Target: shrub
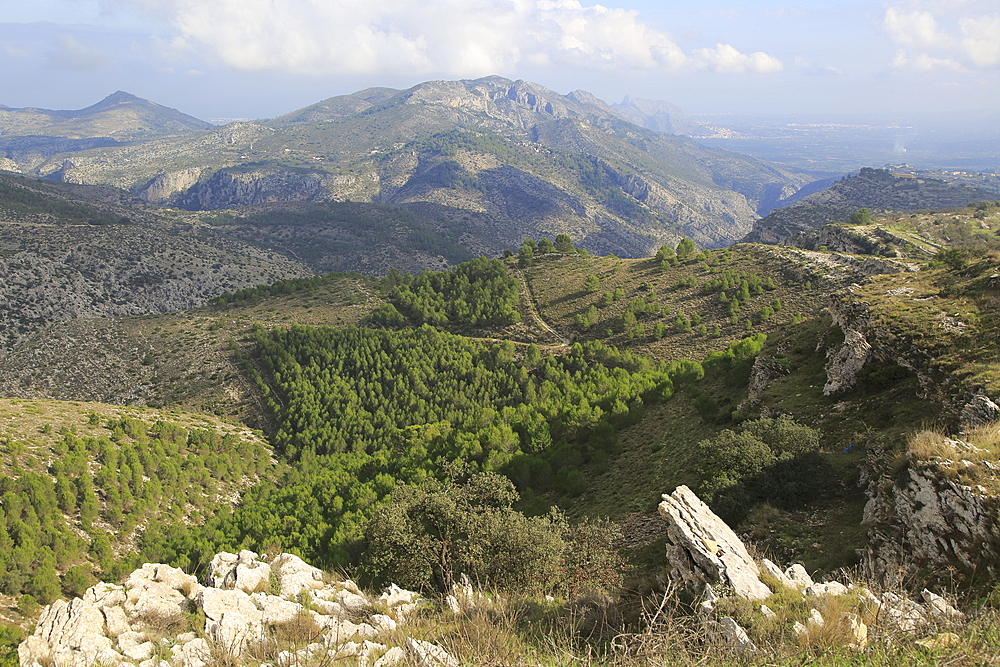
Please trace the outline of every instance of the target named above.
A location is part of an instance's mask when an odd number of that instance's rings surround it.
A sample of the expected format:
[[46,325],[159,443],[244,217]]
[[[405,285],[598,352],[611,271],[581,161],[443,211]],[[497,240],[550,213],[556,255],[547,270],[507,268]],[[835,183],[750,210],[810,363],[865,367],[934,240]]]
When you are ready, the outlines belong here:
[[430,480],[418,485],[399,486],[373,516],[365,531],[367,549],[362,560],[366,575],[377,581],[393,581],[405,587],[446,592],[463,572],[481,586],[503,591],[540,592],[614,586],[621,564],[609,545],[614,534],[609,524],[595,522],[572,527],[555,511],[543,517],[528,517],[512,508],[519,497],[510,480],[494,473],[480,473],[463,484]]

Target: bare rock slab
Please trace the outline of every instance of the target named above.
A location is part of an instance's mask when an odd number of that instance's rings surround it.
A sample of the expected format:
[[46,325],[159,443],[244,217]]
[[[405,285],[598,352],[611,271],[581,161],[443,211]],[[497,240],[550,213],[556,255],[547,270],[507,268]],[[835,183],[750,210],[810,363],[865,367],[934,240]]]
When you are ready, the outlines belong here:
[[720,583],[730,586],[737,596],[750,600],[763,600],[773,593],[760,579],[760,572],[743,543],[727,524],[723,521],[687,487],[682,485],[668,495],[664,495],[659,507],[660,514],[669,522],[667,556],[672,568],[672,574],[697,590],[701,589],[705,583]]

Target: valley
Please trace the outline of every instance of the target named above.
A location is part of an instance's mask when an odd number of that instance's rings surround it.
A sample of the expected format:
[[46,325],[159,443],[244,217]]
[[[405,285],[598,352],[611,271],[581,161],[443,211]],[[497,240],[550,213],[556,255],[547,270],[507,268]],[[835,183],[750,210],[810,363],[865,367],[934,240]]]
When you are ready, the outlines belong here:
[[[72,116],[0,114],[11,129],[60,132],[74,142],[109,136],[120,144],[47,154],[6,154],[25,175],[0,173],[0,652],[0,665],[15,664],[8,649],[46,606],[156,562],[203,578],[222,559],[277,571],[293,557],[344,576],[317,575],[315,590],[337,599],[394,583],[419,591],[425,600],[398,648],[415,637],[456,647],[465,664],[561,664],[636,665],[615,641],[660,632],[706,632],[697,611],[704,595],[676,578],[677,535],[656,511],[662,495],[688,486],[762,558],[801,565],[815,580],[858,582],[842,600],[785,591],[772,571],[762,576],[781,621],[773,621],[721,579],[711,623],[739,620],[761,647],[757,653],[706,652],[702,638],[680,643],[679,663],[746,664],[846,664],[862,655],[877,666],[984,657],[981,634],[995,631],[1000,422],[1000,204],[989,191],[927,179],[919,185],[874,168],[802,194],[811,177],[635,125],[583,90],[563,96],[531,83],[492,78],[360,91],[273,119],[214,128],[190,125],[174,111],[153,137],[125,127],[118,136],[103,125],[108,110],[144,102],[123,93]],[[926,586],[945,593],[976,622],[898,625],[864,608],[869,587],[886,610]],[[799,632],[812,603],[826,614],[854,614],[890,641],[869,644]],[[281,640],[301,652],[328,602],[307,592],[284,596],[302,623]],[[445,599],[464,574],[497,601],[491,611],[448,610]],[[174,625],[212,642],[210,593],[198,594]],[[341,622],[374,623],[375,612],[402,624],[405,615],[385,600],[342,614]],[[913,643],[948,631],[958,642],[926,654]],[[271,604],[285,586],[276,575],[250,592]],[[509,661],[483,635],[509,637]],[[182,643],[161,627],[164,652]]]

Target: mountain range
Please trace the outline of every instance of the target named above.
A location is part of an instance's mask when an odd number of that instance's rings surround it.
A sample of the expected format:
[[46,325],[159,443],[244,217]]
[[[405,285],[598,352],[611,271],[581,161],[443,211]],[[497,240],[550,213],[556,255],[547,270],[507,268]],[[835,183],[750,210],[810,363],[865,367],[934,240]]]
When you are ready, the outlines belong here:
[[[807,174],[784,170],[735,153],[704,147],[686,138],[658,130],[683,130],[683,117],[674,108],[634,99],[613,108],[583,90],[561,95],[536,84],[488,76],[479,80],[426,82],[407,90],[377,88],[332,98],[273,119],[208,128],[175,112],[120,93],[82,112],[6,111],[12,118],[4,149],[7,167],[69,183],[115,185],[150,201],[192,210],[210,210],[279,202],[355,201],[389,205],[493,230],[492,252],[517,246],[525,236],[566,233],[591,250],[635,257],[686,235],[705,248],[728,244],[748,233],[754,220],[813,179]],[[110,114],[120,115],[130,132],[109,130],[102,122]],[[34,118],[63,118],[57,114],[72,115],[74,130],[51,119],[47,130]],[[144,139],[130,120],[140,116],[154,137]],[[50,134],[44,145],[36,137],[44,131]]]

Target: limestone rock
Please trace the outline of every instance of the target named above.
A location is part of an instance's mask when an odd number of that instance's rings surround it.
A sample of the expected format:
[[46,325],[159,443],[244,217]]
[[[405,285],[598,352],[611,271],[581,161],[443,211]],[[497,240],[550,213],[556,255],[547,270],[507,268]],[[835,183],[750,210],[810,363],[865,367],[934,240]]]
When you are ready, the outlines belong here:
[[778,566],[768,559],[764,558],[761,563],[765,572],[779,581],[785,588],[794,589],[801,588],[795,584]]
[[111,638],[117,638],[121,633],[128,632],[131,628],[123,608],[119,606],[112,606],[101,609],[104,616],[107,636]]
[[123,586],[101,582],[89,588],[83,595],[84,600],[93,604],[100,608],[104,609],[121,605],[125,602],[126,597]]
[[827,381],[823,389],[823,394],[827,396],[841,390],[848,389],[856,383],[859,371],[868,363],[872,353],[872,346],[861,332],[850,328],[844,329],[845,339],[840,348],[829,359],[826,366]]
[[916,644],[933,651],[949,648],[957,645],[961,641],[959,636],[950,632],[945,632],[915,641]]
[[260,560],[257,554],[248,550],[243,550],[238,555],[225,552],[221,552],[215,555],[210,563],[206,580],[209,585],[216,588],[225,589],[237,588],[248,593],[252,593],[265,590],[269,587],[271,572],[270,566]]
[[205,633],[213,644],[230,655],[238,657],[256,641],[262,637],[263,629],[263,614],[253,603],[249,595],[240,590],[222,590],[211,588],[203,588],[197,599],[197,603],[206,615]]
[[840,596],[845,595],[850,591],[847,587],[840,583],[835,581],[818,584],[815,583],[803,589],[803,594],[806,596]]
[[337,601],[344,610],[350,614],[363,614],[371,609],[371,604],[364,596],[356,594],[346,590],[340,590],[337,595]]
[[394,607],[406,603],[414,603],[422,597],[416,592],[406,590],[401,588],[395,584],[392,584],[385,589],[378,599],[378,602],[389,607]]
[[118,650],[126,657],[134,661],[143,661],[152,657],[155,650],[155,645],[151,642],[145,640],[145,636],[136,632],[125,632],[118,636],[117,640]]
[[964,427],[973,429],[1000,421],[1000,406],[987,396],[981,393],[973,396],[967,404],[961,409],[961,422]]
[[313,591],[324,587],[322,571],[306,563],[299,557],[291,554],[281,554],[271,563],[271,569],[280,580],[280,596],[290,600],[295,598],[304,591]]
[[960,622],[965,619],[965,615],[954,607],[942,597],[924,588],[921,595],[931,615],[942,620],[954,622]]
[[866,625],[857,614],[845,612],[841,614],[840,621],[841,626],[846,636],[846,640],[845,645],[856,650],[860,650],[867,646],[868,640],[868,629]]
[[401,647],[392,647],[385,652],[382,656],[375,661],[373,667],[394,667],[402,663],[406,660],[406,652]]
[[187,642],[175,645],[171,649],[174,665],[177,667],[204,667],[212,660],[211,649],[205,639],[201,638],[194,638]]
[[709,631],[721,645],[731,650],[738,652],[756,651],[756,647],[749,637],[745,630],[731,617],[724,617],[716,621],[709,622],[708,627]]
[[304,610],[301,605],[283,598],[262,593],[255,593],[250,596],[251,601],[261,612],[261,621],[266,625],[284,624],[292,622]]
[[389,616],[382,614],[375,614],[370,617],[369,621],[371,625],[376,631],[380,633],[393,631],[397,628],[397,624],[394,619]]
[[155,623],[164,622],[179,618],[187,609],[187,594],[196,594],[200,588],[193,577],[176,568],[160,564],[151,564],[147,563],[130,575],[125,584],[127,592],[123,610],[133,622]]
[[882,598],[882,611],[886,624],[899,632],[913,632],[927,624],[927,612],[921,605],[911,600],[896,595],[890,592],[885,592]]
[[434,644],[420,640],[408,638],[406,642],[408,654],[415,664],[420,667],[459,667],[459,661],[442,648]]
[[44,610],[39,618],[34,634],[18,647],[19,662],[22,667],[90,667],[96,663],[110,665],[119,664],[124,657],[114,650],[112,640],[104,635],[104,617],[97,605],[79,598],[67,602],[58,600]]
[[156,176],[139,189],[137,193],[139,197],[149,202],[161,203],[169,200],[171,196],[186,190],[198,182],[202,170],[199,166],[171,172],[165,172]]
[[762,600],[771,594],[770,589],[759,580],[759,569],[736,534],[686,486],[679,486],[672,494],[664,495],[659,507],[660,514],[669,522],[667,555],[675,576],[691,586],[701,587],[704,583],[719,582],[731,586],[739,597],[752,600]]
[[785,576],[796,588],[803,589],[814,584],[813,580],[805,569],[801,564],[794,564],[785,569]]

